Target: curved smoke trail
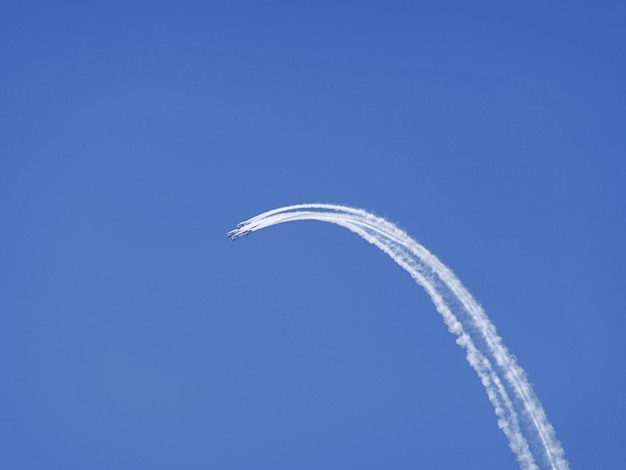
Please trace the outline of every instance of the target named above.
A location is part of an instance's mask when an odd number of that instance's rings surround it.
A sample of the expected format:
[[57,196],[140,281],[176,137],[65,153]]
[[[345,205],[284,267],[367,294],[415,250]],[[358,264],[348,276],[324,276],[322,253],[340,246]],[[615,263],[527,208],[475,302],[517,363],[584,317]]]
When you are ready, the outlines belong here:
[[548,468],[558,470],[564,470],[569,468],[562,448],[540,402],[533,391],[524,371],[504,345],[495,328],[479,304],[448,267],[426,249],[393,224],[360,209],[330,204],[302,204],[279,208],[263,213],[237,225],[228,235],[233,240],[266,227],[295,220],[315,220],[333,223],[344,227],[357,234],[386,253],[412,276],[427,292],[451,333],[457,337],[456,342],[465,349],[468,362],[477,373],[493,406],[498,419],[498,424],[508,439],[509,445],[522,469]]

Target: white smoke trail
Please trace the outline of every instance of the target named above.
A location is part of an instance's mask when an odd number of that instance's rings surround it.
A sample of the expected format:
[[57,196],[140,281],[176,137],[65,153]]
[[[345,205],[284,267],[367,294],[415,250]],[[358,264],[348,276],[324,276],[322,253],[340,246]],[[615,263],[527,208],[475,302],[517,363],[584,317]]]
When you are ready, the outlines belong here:
[[393,224],[360,209],[330,204],[301,204],[279,208],[263,213],[240,224],[227,234],[233,240],[257,230],[285,222],[297,220],[317,220],[333,223],[351,230],[386,253],[412,276],[427,292],[451,333],[457,336],[456,342],[466,350],[466,358],[481,380],[498,418],[498,424],[505,434],[521,468],[529,470],[541,467],[557,470],[567,470],[569,466],[553,429],[523,370],[503,344],[494,327],[480,306],[449,268],[425,248]]

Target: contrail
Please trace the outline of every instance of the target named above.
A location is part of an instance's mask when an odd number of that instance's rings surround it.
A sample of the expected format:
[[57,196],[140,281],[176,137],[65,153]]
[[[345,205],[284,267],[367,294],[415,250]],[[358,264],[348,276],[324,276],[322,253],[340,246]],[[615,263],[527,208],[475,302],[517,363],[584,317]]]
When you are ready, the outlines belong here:
[[495,328],[481,307],[450,269],[435,256],[392,223],[360,209],[330,204],[300,204],[275,209],[256,216],[241,223],[226,235],[233,240],[269,226],[296,220],[317,220],[340,225],[357,234],[386,253],[412,276],[415,281],[425,289],[448,328],[457,337],[456,342],[465,349],[468,362],[478,375],[494,408],[498,421],[521,468],[526,470],[543,468],[557,470],[565,470],[569,468],[561,446],[541,404],[535,394],[522,368],[518,365],[514,356],[508,352]]

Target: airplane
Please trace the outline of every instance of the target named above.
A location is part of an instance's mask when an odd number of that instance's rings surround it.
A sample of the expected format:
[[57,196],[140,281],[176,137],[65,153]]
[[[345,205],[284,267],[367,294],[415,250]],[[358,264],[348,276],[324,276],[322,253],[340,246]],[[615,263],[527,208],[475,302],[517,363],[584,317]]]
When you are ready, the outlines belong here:
[[234,241],[235,240],[240,237],[246,235],[250,234],[252,231],[250,230],[246,230],[242,232],[240,232],[236,229],[231,231],[227,232],[227,237]]

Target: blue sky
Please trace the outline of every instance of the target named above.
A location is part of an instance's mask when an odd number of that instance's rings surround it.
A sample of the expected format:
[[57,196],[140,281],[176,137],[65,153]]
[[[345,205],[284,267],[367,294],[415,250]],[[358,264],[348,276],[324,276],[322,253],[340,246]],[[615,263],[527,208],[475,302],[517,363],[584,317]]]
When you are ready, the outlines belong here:
[[517,468],[483,388],[421,288],[386,256],[344,229],[312,221],[274,227],[232,243],[224,235],[240,221],[275,207],[303,202],[336,202],[366,208],[399,224],[452,268],[483,306],[528,375],[574,468],[618,469],[626,466],[626,371],[623,364],[626,291],[626,152],[625,8],[619,2],[505,5],[495,2],[315,2],[81,3],[5,2],[0,8],[0,432],[0,467],[15,469],[120,469]]

